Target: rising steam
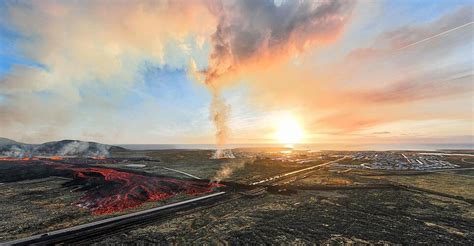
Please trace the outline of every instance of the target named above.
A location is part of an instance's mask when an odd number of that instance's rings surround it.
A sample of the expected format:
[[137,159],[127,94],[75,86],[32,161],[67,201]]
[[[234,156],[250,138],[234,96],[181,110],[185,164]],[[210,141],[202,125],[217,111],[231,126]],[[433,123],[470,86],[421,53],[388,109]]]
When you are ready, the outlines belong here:
[[[217,87],[213,77],[209,77],[205,72],[198,71],[194,60],[191,60],[190,67],[191,71],[191,75],[195,77],[198,80],[202,82],[204,81],[206,85],[212,94],[212,100],[210,106],[210,113],[209,118],[213,123],[215,128],[215,132],[216,150],[211,159],[234,158],[235,157],[230,149],[226,149],[225,145],[227,142],[230,133],[230,129],[228,125],[228,120],[230,112],[230,105],[227,104],[221,94],[220,88]],[[207,77],[203,80],[203,75]]]
[[230,110],[230,106],[224,101],[219,92],[219,90],[213,89],[212,92],[212,100],[210,108],[210,117],[214,124],[216,129],[215,134],[217,148],[212,158],[214,159],[229,158],[235,158],[233,154],[230,150],[226,150],[225,147],[229,134],[228,119]]
[[103,157],[111,155],[109,151],[113,146],[92,142],[86,142],[74,140],[61,140],[63,141],[50,142],[38,145],[27,144],[17,143],[12,144],[0,145],[0,156],[5,156],[17,158],[40,156],[71,156],[94,157]]
[[227,178],[231,176],[235,171],[243,168],[247,164],[251,164],[255,160],[245,160],[242,159],[238,160],[231,160],[224,164],[222,167],[211,180],[211,181],[216,182],[218,183]]

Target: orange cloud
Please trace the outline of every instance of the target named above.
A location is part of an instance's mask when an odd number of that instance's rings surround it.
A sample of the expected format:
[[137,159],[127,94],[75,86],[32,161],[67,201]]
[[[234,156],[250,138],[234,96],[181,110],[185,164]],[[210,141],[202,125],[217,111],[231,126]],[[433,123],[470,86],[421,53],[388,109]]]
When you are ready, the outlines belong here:
[[[469,100],[469,96],[474,90],[472,86],[472,68],[466,63],[442,63],[471,38],[468,30],[436,42],[428,43],[421,47],[403,51],[382,48],[383,44],[390,41],[377,41],[375,46],[367,48],[357,48],[331,63],[315,62],[319,57],[302,55],[292,61],[271,66],[263,65],[245,74],[245,79],[253,90],[253,100],[257,100],[259,105],[266,109],[297,109],[301,115],[307,119],[307,128],[314,132],[350,133],[372,128],[381,125],[406,120],[420,120],[449,119],[462,121],[473,118],[465,105]],[[397,37],[407,37],[412,30],[428,30],[432,27],[440,31],[464,22],[470,18],[466,13],[470,8],[466,7],[445,15],[437,20],[414,27],[403,27],[394,31]],[[430,32],[418,38],[422,38],[435,32]],[[435,27],[441,23],[445,23],[444,27]],[[384,40],[382,37],[375,40]]]
[[311,47],[332,41],[337,37],[349,18],[353,6],[352,1],[284,1],[281,6],[276,6],[273,1],[255,1],[245,0],[243,1],[217,2],[212,9],[218,20],[216,32],[211,37],[213,47],[209,60],[209,67],[204,71],[206,83],[215,84],[214,80],[218,79],[222,81],[235,81],[235,75],[261,68],[274,63],[281,63]]

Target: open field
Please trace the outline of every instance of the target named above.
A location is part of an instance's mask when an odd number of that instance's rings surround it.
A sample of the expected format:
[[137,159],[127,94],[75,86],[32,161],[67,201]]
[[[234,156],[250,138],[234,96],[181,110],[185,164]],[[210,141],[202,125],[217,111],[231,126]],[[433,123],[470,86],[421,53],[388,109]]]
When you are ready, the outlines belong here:
[[389,176],[385,177],[387,180],[395,182],[420,188],[457,196],[461,196],[470,199],[474,199],[474,181],[473,177],[464,175],[460,175],[456,173],[438,172],[424,175],[414,176]]

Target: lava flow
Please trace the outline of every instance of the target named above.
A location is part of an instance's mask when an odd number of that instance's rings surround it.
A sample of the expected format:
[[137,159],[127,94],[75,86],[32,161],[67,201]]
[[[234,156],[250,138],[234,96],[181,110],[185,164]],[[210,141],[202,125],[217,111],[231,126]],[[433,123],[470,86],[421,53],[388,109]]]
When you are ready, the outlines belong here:
[[44,159],[26,159],[4,158],[5,163],[16,164],[11,167],[18,169],[13,173],[18,173],[18,177],[8,177],[10,182],[26,179],[44,178],[50,176],[61,176],[73,179],[64,184],[74,191],[84,192],[82,196],[75,204],[83,208],[89,209],[94,215],[112,213],[139,206],[146,202],[163,200],[181,194],[192,195],[196,195],[213,192],[215,188],[224,185],[197,180],[185,180],[167,177],[150,176],[143,174],[112,169],[54,162],[56,158]]
[[89,167],[90,168],[71,168],[74,172],[74,180],[67,183],[67,185],[78,185],[80,191],[86,191],[77,204],[81,207],[86,208],[91,210],[93,214],[106,214],[130,208],[136,207],[148,201],[157,201],[169,198],[182,193],[189,195],[195,195],[212,192],[216,184],[211,184],[201,181],[193,181],[162,177],[153,177],[109,169]]
[[37,160],[37,158],[21,157],[22,158],[6,157],[0,157],[0,161],[22,161]]

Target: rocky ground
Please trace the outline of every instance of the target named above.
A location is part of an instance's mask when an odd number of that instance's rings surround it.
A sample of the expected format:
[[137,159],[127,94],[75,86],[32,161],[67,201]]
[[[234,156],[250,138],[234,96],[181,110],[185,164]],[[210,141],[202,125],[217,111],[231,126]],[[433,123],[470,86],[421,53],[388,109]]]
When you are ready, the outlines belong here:
[[[376,244],[413,244],[474,245],[474,219],[472,170],[453,171],[434,173],[393,172],[330,167],[325,167],[291,183],[291,196],[267,192],[261,196],[231,200],[215,206],[180,215],[168,220],[134,227],[87,242],[99,245],[122,243],[193,244],[308,244],[312,243],[331,244],[349,243]],[[23,173],[6,165],[0,166],[2,180],[0,186],[0,241],[8,240],[33,235],[135,211],[141,210],[184,199],[181,195],[160,203],[149,202],[140,207],[109,215],[95,215],[75,205],[83,194],[63,185],[71,179],[47,175],[39,168]],[[205,178],[212,178],[230,162],[219,160],[209,160],[210,151],[154,151],[121,153],[117,155],[150,156],[156,161],[139,161],[144,167],[126,166],[132,162],[120,163],[109,163],[102,161],[97,166],[161,175],[182,177],[181,174],[162,168],[167,167],[187,172]],[[271,158],[235,154],[246,162],[243,166],[237,163],[227,180],[249,183],[265,177],[335,159],[328,156],[310,163],[299,163],[286,160],[277,161]],[[13,181],[13,175],[21,175],[22,181]],[[343,189],[321,189],[321,187],[343,187]],[[7,171],[16,170],[12,175]]]
[[[291,187],[299,189],[296,194],[288,195],[267,194],[261,197],[234,200],[205,210],[166,221],[138,227],[106,238],[99,239],[93,242],[97,245],[113,243],[130,243],[134,242],[168,244],[279,244],[283,243],[306,244],[318,243],[325,244],[355,243],[370,244],[415,244],[468,245],[474,243],[474,208],[472,202],[472,179],[462,172],[412,174],[391,172],[388,176],[382,171],[331,169],[320,169],[304,179],[293,182]],[[321,185],[332,186],[374,186],[387,184],[408,185],[414,190],[406,190],[398,187],[374,189],[362,189],[325,191],[317,190]],[[236,176],[244,176],[247,169],[243,168],[236,172]],[[259,170],[265,167],[266,162],[259,162],[264,166],[253,166],[252,171]]]
[[292,196],[270,195],[260,198],[237,200],[203,211],[177,218],[164,222],[141,227],[110,237],[96,241],[97,245],[120,242],[125,243],[139,242],[165,244],[274,244],[285,243],[360,243],[431,244],[451,244],[466,245],[474,243],[474,210],[471,204],[441,197],[422,194],[401,190],[352,190],[350,191],[301,191]]

